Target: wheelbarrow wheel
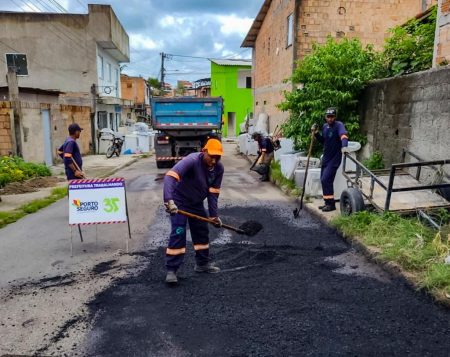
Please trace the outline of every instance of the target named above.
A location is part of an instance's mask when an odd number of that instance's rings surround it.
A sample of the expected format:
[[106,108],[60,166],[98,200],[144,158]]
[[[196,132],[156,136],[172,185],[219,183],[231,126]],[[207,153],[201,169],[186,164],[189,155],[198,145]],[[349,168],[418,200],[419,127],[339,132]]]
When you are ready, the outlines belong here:
[[354,188],[348,188],[342,192],[340,199],[340,209],[342,215],[347,216],[357,212],[364,211],[365,207],[364,199],[360,191]]

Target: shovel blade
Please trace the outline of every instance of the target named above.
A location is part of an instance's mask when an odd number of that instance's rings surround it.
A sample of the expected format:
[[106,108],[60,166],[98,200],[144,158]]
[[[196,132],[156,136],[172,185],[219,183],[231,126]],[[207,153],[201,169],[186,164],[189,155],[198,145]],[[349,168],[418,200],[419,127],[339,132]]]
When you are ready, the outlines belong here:
[[263,228],[262,224],[256,221],[248,221],[244,223],[238,228],[244,233],[241,234],[244,234],[248,236],[255,236]]

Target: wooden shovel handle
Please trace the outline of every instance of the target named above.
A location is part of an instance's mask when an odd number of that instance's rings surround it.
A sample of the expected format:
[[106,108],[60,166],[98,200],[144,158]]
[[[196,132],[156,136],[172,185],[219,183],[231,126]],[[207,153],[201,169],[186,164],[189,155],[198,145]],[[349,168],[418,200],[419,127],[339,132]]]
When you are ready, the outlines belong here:
[[[214,220],[185,211],[181,210],[176,211],[182,215],[202,221],[213,225],[216,226],[216,224]],[[238,228],[229,225],[223,224],[222,224],[221,228],[223,228],[234,231],[241,234],[245,233],[244,231]]]

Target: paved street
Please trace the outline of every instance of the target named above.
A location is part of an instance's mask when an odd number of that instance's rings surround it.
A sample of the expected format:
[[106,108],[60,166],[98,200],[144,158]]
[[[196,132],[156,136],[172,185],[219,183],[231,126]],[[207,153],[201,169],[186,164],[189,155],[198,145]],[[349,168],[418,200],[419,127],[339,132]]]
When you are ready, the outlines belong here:
[[211,228],[212,252],[222,272],[216,275],[194,274],[193,250],[189,247],[179,287],[171,288],[164,285],[164,249],[169,229],[168,218],[161,205],[163,170],[158,170],[152,158],[142,160],[116,174],[126,178],[130,205],[133,237],[130,255],[123,254],[125,226],[98,227],[96,240],[95,227],[85,228],[86,242],[81,244],[76,238],[74,257],[70,257],[66,206],[67,202],[63,200],[0,231],[0,354],[119,356],[366,356],[449,356],[450,311],[434,304],[426,295],[413,291],[402,282],[391,277],[357,253],[332,230],[304,211],[297,221],[292,218],[293,204],[271,184],[257,181],[256,175],[248,171],[249,163],[235,154],[234,144],[227,144],[223,162],[226,170],[221,197],[221,216],[224,222],[237,225],[251,218],[264,224],[263,231],[251,238]]

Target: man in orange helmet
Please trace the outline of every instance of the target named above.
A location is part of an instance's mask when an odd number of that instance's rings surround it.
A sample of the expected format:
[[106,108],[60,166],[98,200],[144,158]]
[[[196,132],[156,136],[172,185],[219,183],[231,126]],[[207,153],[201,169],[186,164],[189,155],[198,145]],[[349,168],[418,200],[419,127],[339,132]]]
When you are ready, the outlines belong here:
[[177,271],[181,265],[186,251],[186,228],[188,221],[196,256],[195,272],[216,273],[221,270],[211,263],[209,256],[209,232],[207,223],[178,214],[178,208],[200,216],[207,217],[203,202],[207,198],[209,211],[209,218],[213,219],[219,228],[222,224],[217,212],[217,206],[224,169],[220,160],[223,155],[222,143],[217,139],[209,139],[201,153],[192,153],[176,164],[166,175],[164,179],[164,202],[166,209],[171,215],[171,231],[169,243],[166,253],[166,265],[167,271],[166,282],[170,284],[177,284]]

